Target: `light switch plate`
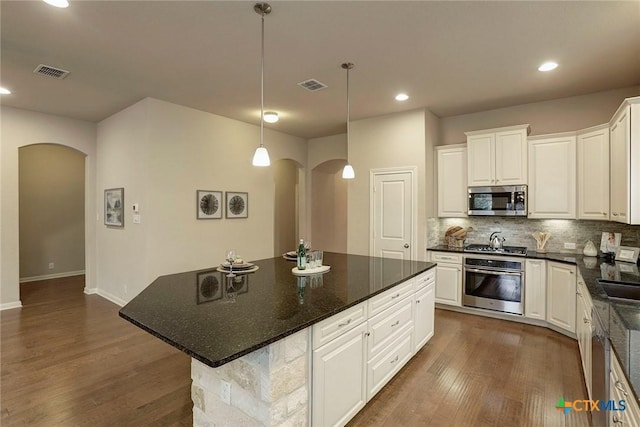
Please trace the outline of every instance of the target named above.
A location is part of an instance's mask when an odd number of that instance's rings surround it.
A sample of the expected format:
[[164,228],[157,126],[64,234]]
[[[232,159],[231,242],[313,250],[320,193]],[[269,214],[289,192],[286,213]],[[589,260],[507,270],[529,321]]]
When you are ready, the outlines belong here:
[[134,214],[133,217],[133,223],[136,224],[140,224],[141,222],[141,215],[139,214]]
[[564,244],[564,248],[567,249],[571,249],[575,250],[576,248],[576,243],[574,242],[565,242]]

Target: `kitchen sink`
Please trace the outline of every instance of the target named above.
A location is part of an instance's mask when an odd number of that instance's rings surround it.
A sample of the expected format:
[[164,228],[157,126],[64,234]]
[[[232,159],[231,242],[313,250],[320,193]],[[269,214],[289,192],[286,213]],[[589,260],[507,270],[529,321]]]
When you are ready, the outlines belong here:
[[611,298],[616,298],[628,300],[633,300],[640,301],[640,283],[628,283],[599,279],[598,281],[603,288],[607,295]]

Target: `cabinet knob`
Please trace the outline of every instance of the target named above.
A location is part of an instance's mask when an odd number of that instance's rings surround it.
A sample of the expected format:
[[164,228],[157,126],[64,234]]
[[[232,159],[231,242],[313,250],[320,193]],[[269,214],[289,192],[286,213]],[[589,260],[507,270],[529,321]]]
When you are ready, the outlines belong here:
[[618,214],[616,213],[612,213],[612,216],[616,216],[617,218]]
[[583,318],[584,323],[586,324],[590,323],[589,319],[587,318]]
[[531,213],[533,212],[528,212],[529,215],[533,214]]
[[607,215],[607,212],[603,212],[602,215],[605,216]]

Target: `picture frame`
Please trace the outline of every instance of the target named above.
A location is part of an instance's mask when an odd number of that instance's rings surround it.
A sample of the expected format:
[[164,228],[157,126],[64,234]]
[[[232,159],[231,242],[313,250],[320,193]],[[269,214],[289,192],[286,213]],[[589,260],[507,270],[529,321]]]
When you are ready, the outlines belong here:
[[603,253],[616,253],[616,248],[620,246],[620,243],[622,238],[622,234],[620,233],[606,232],[602,232],[600,247],[600,251]]
[[206,190],[196,190],[196,203],[197,219],[222,219],[223,205],[222,191]]
[[120,228],[124,228],[125,219],[124,208],[124,187],[118,188],[104,189],[104,224],[109,227]]
[[248,192],[225,192],[226,218],[231,219],[248,218]]
[[222,298],[224,281],[220,273],[216,270],[211,270],[203,272],[197,274],[197,304],[201,304],[218,300]]
[[615,261],[620,261],[627,262],[635,264],[637,263],[640,252],[640,248],[636,247],[617,246],[615,253]]

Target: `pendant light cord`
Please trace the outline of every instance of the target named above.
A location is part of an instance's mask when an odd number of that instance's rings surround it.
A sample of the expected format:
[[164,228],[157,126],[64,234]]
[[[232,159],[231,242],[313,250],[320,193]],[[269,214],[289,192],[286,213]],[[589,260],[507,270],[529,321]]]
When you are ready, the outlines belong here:
[[264,135],[264,12],[261,15],[261,113],[260,142],[260,146],[263,147]]

